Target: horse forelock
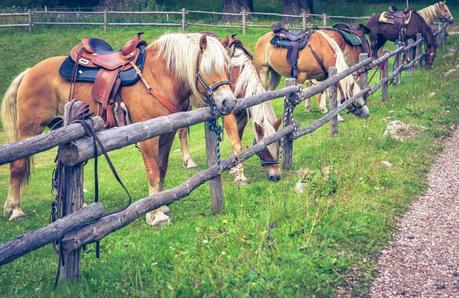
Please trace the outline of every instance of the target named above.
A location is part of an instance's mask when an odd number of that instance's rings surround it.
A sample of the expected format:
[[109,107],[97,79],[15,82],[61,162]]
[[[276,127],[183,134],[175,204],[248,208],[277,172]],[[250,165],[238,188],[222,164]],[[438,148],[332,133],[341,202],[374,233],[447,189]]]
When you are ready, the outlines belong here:
[[[240,67],[241,71],[236,82],[236,87],[234,91],[235,95],[238,96],[245,93],[245,96],[251,96],[260,94],[266,91],[260,79],[256,68],[253,62],[242,49],[236,47],[233,57],[231,57],[231,67]],[[250,113],[253,123],[257,123],[263,127],[264,131],[264,136],[270,136],[277,132],[273,125],[276,122],[277,118],[272,105],[271,101],[266,101],[264,102],[249,108]],[[279,152],[277,143],[268,144],[268,150],[273,158],[278,158],[278,152]],[[255,132],[256,142],[261,140]]]
[[[154,44],[158,48],[157,58],[162,58],[165,62],[167,71],[171,72],[178,76],[190,89],[197,98],[202,98],[197,89],[196,82],[196,75],[198,60],[200,53],[200,39],[203,34],[197,33],[191,33],[187,34],[179,33],[174,33],[161,36]],[[224,48],[216,38],[207,35],[207,46],[202,52],[201,58],[199,62],[199,71],[201,75],[205,75],[211,77],[218,73],[227,73],[229,61],[229,58]]]

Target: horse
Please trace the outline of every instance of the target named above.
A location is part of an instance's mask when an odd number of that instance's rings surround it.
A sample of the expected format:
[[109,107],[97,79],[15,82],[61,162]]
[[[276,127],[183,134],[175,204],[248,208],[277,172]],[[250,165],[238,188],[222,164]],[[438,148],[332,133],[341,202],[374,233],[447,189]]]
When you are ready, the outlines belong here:
[[418,11],[419,14],[429,26],[433,25],[436,18],[439,18],[441,22],[447,22],[451,25],[454,21],[454,19],[448,7],[445,2],[447,1],[441,1],[437,3],[436,3]]
[[[234,114],[227,115],[223,117],[224,127],[231,141],[233,152],[235,154],[241,151],[242,146],[241,142],[245,128],[248,122],[248,118],[252,119],[252,127],[254,131],[254,143],[259,142],[263,137],[267,137],[275,133],[279,128],[283,118],[277,118],[272,105],[271,101],[267,101]],[[239,98],[260,94],[266,91],[261,82],[254,64],[252,54],[244,47],[242,42],[234,36],[227,36],[221,41],[222,45],[226,48],[230,56],[231,87],[235,95]],[[278,181],[281,177],[281,169],[279,162],[280,143],[276,142],[261,151],[258,155],[261,165],[264,169],[266,178],[271,181]],[[192,160],[187,140],[188,136],[188,129],[181,129],[178,133],[180,141],[183,160],[185,168],[189,168],[190,163],[195,164]],[[244,174],[242,163],[230,170],[235,177],[235,183],[246,183],[247,179]]]
[[[411,10],[411,17],[408,24],[405,25],[406,29],[404,35],[404,39],[415,39],[418,32],[421,33],[427,45],[425,57],[427,68],[431,68],[436,55],[436,41],[431,28],[415,10]],[[379,21],[381,14],[374,14],[367,23],[366,25],[371,31],[369,35],[374,59],[378,57],[378,50],[383,47],[386,41],[389,40],[395,42],[399,40],[401,30],[397,25],[393,24],[382,23]]]
[[[336,66],[338,72],[342,72],[348,68],[345,58],[341,49],[345,47],[346,42],[339,32],[331,30],[315,30],[309,37],[308,45],[299,51],[298,62],[298,75],[295,81],[299,84],[303,84],[308,80],[316,79],[320,81],[327,78],[328,74],[328,69],[333,66]],[[279,83],[281,76],[289,77],[291,73],[292,67],[287,60],[287,49],[276,47],[270,44],[270,40],[274,37],[274,32],[268,32],[258,39],[255,48],[255,57],[254,61],[259,73],[261,81],[264,87],[269,90],[274,90]],[[338,86],[341,102],[355,94],[360,93],[361,89],[354,76],[350,75],[339,82]],[[361,96],[348,107],[349,112],[361,118],[369,118],[369,110],[364,99]]]
[[[164,35],[145,48],[146,55],[143,72],[144,79],[155,89],[156,93],[149,93],[140,81],[133,85],[121,88],[121,96],[129,111],[129,115],[133,123],[143,121],[172,113],[159,97],[165,98],[179,110],[184,111],[188,106],[188,98],[192,95],[198,100],[212,102],[221,113],[228,114],[234,108],[236,101],[229,84],[229,74],[228,70],[229,58],[225,49],[217,39],[196,33],[184,34],[175,33]],[[71,84],[63,79],[59,74],[59,69],[66,57],[60,56],[48,58],[28,69],[15,78],[5,93],[1,108],[2,121],[11,143],[40,134],[53,119],[63,115],[63,107],[68,100]],[[140,149],[143,156],[149,187],[149,195],[163,190],[169,155],[175,131],[140,143]],[[21,206],[21,194],[30,176],[30,157],[10,163],[10,180],[8,197],[4,207],[4,214],[12,220],[25,216]],[[98,114],[99,108],[91,96],[92,83],[76,83],[74,97],[88,104],[93,113]],[[146,219],[148,224],[153,226],[169,222],[168,208],[164,206],[147,214]]]
[[[341,43],[340,40],[336,40],[339,44],[344,56],[346,63],[350,66],[354,65],[358,63],[360,54],[366,53],[371,57],[371,49],[368,41],[365,35],[370,33],[370,29],[365,26],[361,24],[352,24],[348,26],[352,31],[361,41],[361,45],[353,45],[349,42]],[[329,94],[325,91],[315,96],[316,105],[317,105],[322,113],[327,113],[328,111],[327,107],[326,100]],[[310,112],[311,106],[311,101],[309,97],[305,102],[305,112]],[[323,31],[328,35],[333,38],[337,35],[333,33],[337,31],[333,30],[330,30],[324,29]],[[307,82],[308,87],[319,83],[321,82],[315,80],[311,80]],[[338,115],[339,122],[345,120]],[[363,87],[362,85],[359,87]]]

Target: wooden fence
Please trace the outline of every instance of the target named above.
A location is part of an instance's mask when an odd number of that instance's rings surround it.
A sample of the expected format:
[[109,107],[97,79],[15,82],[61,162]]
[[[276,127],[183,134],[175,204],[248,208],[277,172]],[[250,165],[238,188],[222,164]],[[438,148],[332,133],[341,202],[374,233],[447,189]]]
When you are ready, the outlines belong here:
[[[150,211],[164,205],[168,205],[185,197],[202,184],[210,181],[210,196],[212,200],[212,210],[214,214],[222,210],[224,201],[220,172],[228,170],[264,149],[270,144],[283,140],[283,168],[287,170],[292,166],[294,140],[312,132],[331,121],[331,133],[335,135],[338,131],[337,115],[349,105],[362,96],[368,97],[381,88],[381,101],[387,101],[389,83],[394,79],[400,79],[401,71],[408,70],[408,75],[412,75],[415,68],[420,66],[424,56],[421,52],[423,39],[419,34],[416,41],[411,40],[406,46],[401,46],[375,60],[362,53],[359,63],[338,74],[335,67],[329,68],[330,77],[319,84],[305,89],[295,83],[294,79],[287,79],[285,88],[238,100],[234,113],[269,100],[284,97],[284,127],[274,134],[235,155],[221,161],[220,166],[216,164],[213,154],[216,149],[215,134],[206,129],[206,140],[208,168],[195,174],[183,183],[171,189],[154,194],[134,202],[122,211],[104,216],[104,207],[99,202],[81,209],[83,198],[83,163],[94,156],[92,138],[86,137],[82,124],[71,124],[60,129],[15,143],[0,146],[0,165],[58,146],[60,158],[64,164],[65,205],[70,207],[65,211],[67,215],[43,228],[32,231],[6,243],[0,245],[0,265],[6,264],[35,249],[60,240],[65,266],[61,266],[61,278],[67,280],[78,279],[80,270],[80,251],[82,246],[100,240]],[[180,128],[208,121],[219,116],[209,108],[205,107],[193,111],[177,113],[126,126],[103,130],[100,117],[95,117],[93,124],[99,138],[106,150],[110,151],[140,142]],[[331,109],[329,113],[305,127],[301,127],[293,120],[293,109],[304,100],[322,92],[331,87]],[[349,75],[359,75],[363,82],[363,90],[342,103],[338,103],[336,88],[338,82]],[[400,65],[389,75],[387,69],[388,59],[403,54],[416,57]],[[366,81],[366,71],[376,68],[384,64],[381,80],[371,87]],[[443,45],[446,35],[446,22],[435,33],[439,46]],[[67,103],[65,119],[72,114]]]
[[[16,21],[11,23],[0,21],[0,28],[28,28],[30,33],[36,25],[42,25],[79,26],[83,25],[103,27],[105,31],[110,27],[115,26],[148,26],[177,27],[184,31],[190,26],[201,27],[224,28],[233,28],[242,30],[244,35],[249,28],[270,28],[270,24],[263,24],[263,22],[252,22],[250,18],[266,18],[266,17],[288,19],[292,22],[291,28],[301,29],[305,30],[312,20],[315,20],[324,26],[329,25],[330,19],[360,21],[367,20],[371,17],[359,17],[327,15],[326,13],[318,14],[309,14],[304,12],[299,15],[292,15],[276,13],[248,12],[244,10],[239,13],[228,13],[194,10],[187,10],[183,8],[179,11],[111,11],[107,10],[101,11],[49,11],[29,10],[28,12],[16,13],[0,13],[0,19],[14,17]],[[162,16],[166,19],[162,22],[118,22],[110,21],[110,18],[115,18],[119,16],[157,17]],[[191,19],[189,15],[199,15],[205,17],[217,17],[221,18],[226,17],[231,18],[232,21],[216,23],[205,23],[196,18]],[[44,17],[55,17],[59,18],[72,17],[78,21],[40,20]],[[98,20],[86,21],[83,19],[83,16],[92,16]],[[23,20],[19,24],[17,19]]]

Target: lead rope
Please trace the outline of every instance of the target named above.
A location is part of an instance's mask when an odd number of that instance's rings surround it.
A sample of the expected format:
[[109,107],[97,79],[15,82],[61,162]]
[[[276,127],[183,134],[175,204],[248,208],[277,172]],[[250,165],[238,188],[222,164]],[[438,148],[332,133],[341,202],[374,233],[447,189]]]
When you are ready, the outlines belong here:
[[[218,120],[218,116],[217,116],[209,120],[206,124],[208,129],[214,133],[215,133],[216,137],[216,154],[218,173],[219,175],[222,171],[221,164],[221,154],[220,145],[223,139],[223,129],[222,125],[219,124]],[[210,97],[212,93],[208,91],[206,96],[205,99],[206,104],[209,106],[213,114],[217,114],[218,115],[218,111],[216,106],[214,102],[210,99]]]

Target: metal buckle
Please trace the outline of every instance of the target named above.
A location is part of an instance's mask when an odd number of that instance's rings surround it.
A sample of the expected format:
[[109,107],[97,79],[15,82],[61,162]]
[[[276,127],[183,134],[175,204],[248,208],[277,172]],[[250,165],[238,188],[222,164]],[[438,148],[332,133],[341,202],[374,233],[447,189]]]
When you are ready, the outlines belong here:
[[90,63],[89,62],[87,59],[81,58],[79,59],[79,63],[86,65]]

